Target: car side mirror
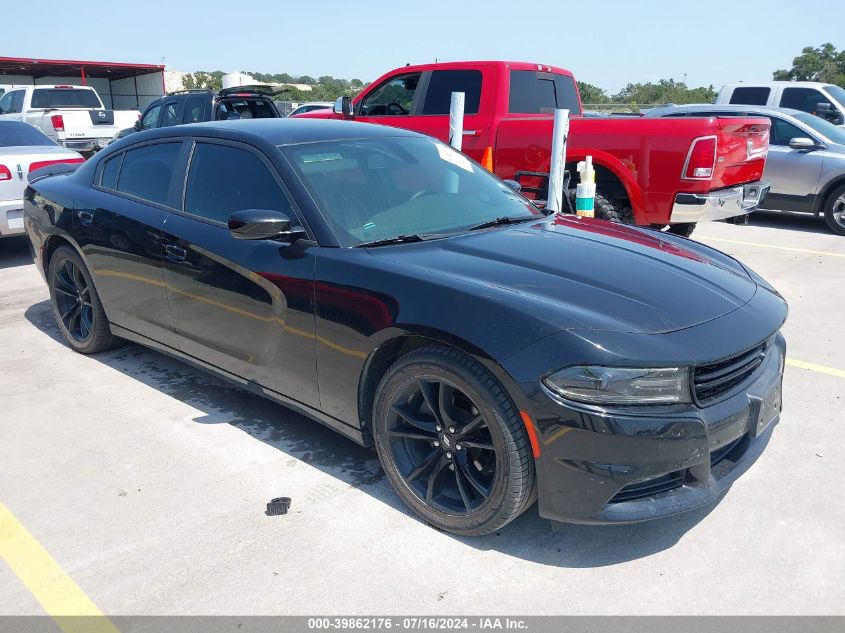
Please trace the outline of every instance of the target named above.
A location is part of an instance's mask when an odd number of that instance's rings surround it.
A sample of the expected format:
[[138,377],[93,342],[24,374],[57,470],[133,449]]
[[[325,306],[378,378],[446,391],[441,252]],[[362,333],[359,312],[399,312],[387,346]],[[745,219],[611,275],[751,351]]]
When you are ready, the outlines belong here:
[[228,228],[234,238],[245,240],[257,240],[283,238],[292,241],[305,235],[304,228],[297,226],[292,227],[290,218],[287,214],[274,210],[248,209],[232,213],[228,219]]
[[842,124],[845,117],[829,103],[824,102],[816,103],[815,111],[815,115],[837,125]]
[[520,183],[515,180],[511,179],[507,179],[503,181],[508,187],[517,192],[521,193],[522,187]]
[[817,143],[813,139],[806,137],[796,137],[789,140],[789,148],[796,150],[808,151],[813,150],[818,148]]
[[354,116],[352,102],[352,98],[349,96],[341,96],[336,101],[333,107],[334,113],[346,117],[351,118]]
[[133,126],[136,131],[142,131],[142,122],[140,119],[136,121]]

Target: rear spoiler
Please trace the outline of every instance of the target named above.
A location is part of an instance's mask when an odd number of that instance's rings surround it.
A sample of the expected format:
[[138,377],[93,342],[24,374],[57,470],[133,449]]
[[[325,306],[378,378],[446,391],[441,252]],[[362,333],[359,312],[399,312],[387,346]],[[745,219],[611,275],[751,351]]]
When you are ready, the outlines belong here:
[[253,94],[257,96],[266,96],[270,97],[290,91],[293,89],[285,85],[281,87],[272,85],[247,85],[220,89],[218,96],[222,97],[231,96],[237,94],[246,93]]
[[46,166],[29,173],[27,177],[28,182],[31,184],[52,176],[59,175],[66,175],[72,173],[84,163],[57,163],[57,164]]

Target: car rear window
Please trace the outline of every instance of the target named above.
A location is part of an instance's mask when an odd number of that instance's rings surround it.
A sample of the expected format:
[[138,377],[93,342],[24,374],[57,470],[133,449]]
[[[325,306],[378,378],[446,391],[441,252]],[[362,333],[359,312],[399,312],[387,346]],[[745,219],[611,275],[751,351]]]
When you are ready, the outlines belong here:
[[181,146],[180,142],[174,143],[162,143],[146,146],[126,152],[123,161],[117,185],[118,191],[155,203],[166,204],[172,176]]
[[0,121],[0,147],[35,146],[54,146],[57,144],[36,128],[27,123],[16,121]]
[[482,82],[482,73],[477,70],[439,70],[432,73],[426,94],[423,109],[423,115],[442,115],[449,114],[450,109],[452,92],[465,92],[464,114],[478,114]]
[[278,118],[279,115],[271,101],[267,99],[237,98],[224,98],[217,103],[216,112],[216,118],[220,120],[243,119],[274,118]]
[[751,105],[766,105],[770,94],[770,88],[766,87],[739,87],[734,89],[730,99],[730,104]]
[[552,114],[556,108],[565,108],[575,113],[580,113],[580,105],[575,84],[572,77],[545,72],[518,70],[512,70],[510,74],[509,112],[524,114]]
[[102,107],[98,97],[92,90],[84,90],[65,88],[52,88],[48,89],[34,89],[32,97],[31,108],[73,108],[77,107],[90,108],[98,108]]

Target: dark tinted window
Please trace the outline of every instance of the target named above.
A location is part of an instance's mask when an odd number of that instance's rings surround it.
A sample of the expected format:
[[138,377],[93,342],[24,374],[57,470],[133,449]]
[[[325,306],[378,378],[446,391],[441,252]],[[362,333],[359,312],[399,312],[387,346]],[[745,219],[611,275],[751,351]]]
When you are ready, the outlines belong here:
[[479,106],[482,80],[482,73],[477,70],[440,70],[432,73],[425,99],[423,114],[429,115],[434,114],[439,115],[450,114],[451,92],[465,92],[465,114],[477,114]]
[[571,77],[544,72],[515,70],[510,72],[509,112],[527,114],[552,114],[556,108],[566,108],[575,113],[579,113],[580,109],[576,87]]
[[770,94],[770,88],[766,87],[739,87],[734,89],[730,99],[730,104],[755,105],[766,105]]
[[204,96],[193,96],[187,99],[184,121],[188,123],[200,122],[205,120],[205,113],[206,105],[209,99]]
[[831,104],[830,100],[823,95],[820,91],[812,88],[787,88],[783,90],[780,102],[781,107],[796,109],[813,114],[816,110],[819,103]]
[[181,145],[181,143],[164,143],[147,146],[126,152],[120,172],[117,190],[153,202],[163,204],[167,202],[169,186]]
[[101,175],[100,184],[103,187],[109,189],[116,189],[120,167],[124,154],[121,153],[106,160],[103,166]]
[[32,96],[31,105],[32,108],[72,108],[76,107],[93,108],[99,108],[101,105],[97,96],[92,90],[84,90],[68,88],[52,88],[48,89],[35,89]]
[[28,124],[18,121],[0,121],[0,147],[31,146],[54,146],[57,144],[46,136],[38,129]]
[[175,125],[179,123],[178,117],[179,109],[179,101],[172,101],[164,104],[159,127],[165,127]]
[[291,206],[264,163],[255,155],[248,151],[234,147],[207,143],[197,143],[192,156],[185,199],[185,211],[218,222],[226,223],[230,214],[243,209],[260,209],[275,210],[292,214]]
[[23,90],[15,90],[5,93],[0,100],[0,114],[20,113],[22,111],[22,107],[24,92]]
[[159,115],[161,110],[161,103],[150,106],[141,119],[141,129],[144,130],[157,127]]
[[799,137],[807,137],[806,133],[796,126],[781,119],[772,117],[771,119],[770,140],[770,145],[788,146],[791,139]]
[[244,119],[273,118],[279,117],[273,103],[266,99],[234,98],[228,98],[219,100],[217,107],[217,112],[216,119],[221,120]]

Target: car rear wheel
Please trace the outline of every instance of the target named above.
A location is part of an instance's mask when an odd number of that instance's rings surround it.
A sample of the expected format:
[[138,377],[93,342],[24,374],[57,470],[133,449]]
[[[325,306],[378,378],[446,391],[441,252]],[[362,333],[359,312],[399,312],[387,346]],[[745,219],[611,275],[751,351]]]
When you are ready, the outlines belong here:
[[461,535],[480,535],[495,531],[520,515],[536,499],[534,462],[527,432],[513,402],[498,381],[476,361],[452,349],[444,347],[425,347],[403,356],[387,372],[377,390],[374,411],[374,432],[376,448],[388,479],[402,500],[420,517],[437,528]]
[[839,235],[845,235],[845,184],[835,189],[828,197],[825,204],[824,214],[825,220],[830,230]]
[[78,253],[67,245],[58,248],[52,256],[48,268],[48,284],[54,316],[61,332],[68,343],[73,349],[81,353],[89,354],[103,351],[113,346],[115,341],[90,274]]

